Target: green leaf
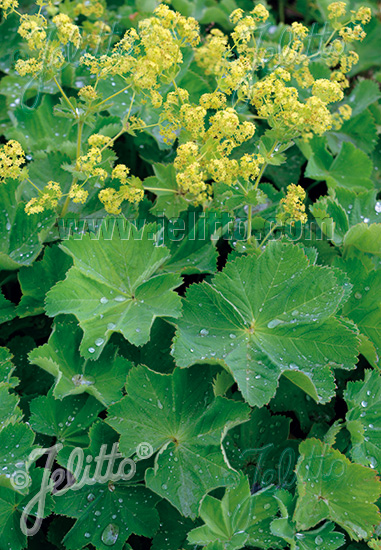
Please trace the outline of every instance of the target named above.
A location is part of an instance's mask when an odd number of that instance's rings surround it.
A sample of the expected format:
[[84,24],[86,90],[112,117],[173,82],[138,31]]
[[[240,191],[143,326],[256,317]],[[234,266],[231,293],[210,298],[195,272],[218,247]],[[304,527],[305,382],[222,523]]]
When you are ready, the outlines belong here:
[[[11,423],[6,423],[0,422],[0,463],[2,466],[0,474],[0,486],[12,487],[13,476],[22,475],[23,480],[27,477],[30,453],[33,451],[34,447],[33,443],[35,438],[35,434],[29,426],[19,421],[21,417],[16,415],[9,419]],[[10,405],[10,403],[4,402],[4,388],[0,388],[0,395],[3,406]],[[17,476],[16,479],[16,487],[17,489]]]
[[373,468],[377,468],[380,473],[381,469],[381,382],[380,373],[377,371],[365,370],[365,381],[349,382],[343,396],[348,406],[348,411],[346,417],[346,426],[351,434],[352,445],[351,452],[352,459],[356,462]]
[[14,270],[23,265],[31,265],[42,249],[42,242],[48,230],[52,227],[55,220],[55,214],[51,211],[46,211],[41,214],[36,214],[28,216],[25,212],[25,204],[18,202],[17,195],[17,190],[19,183],[15,180],[8,180],[6,184],[1,185],[0,190],[0,202],[2,206],[0,213],[0,269],[9,270]]
[[367,79],[368,80],[363,80],[357,83],[353,90],[351,92],[348,97],[348,102],[352,108],[352,116],[356,116],[364,111],[368,107],[372,104],[377,101],[381,98],[381,94],[377,83],[371,80]]
[[188,518],[184,518],[173,506],[163,499],[157,506],[160,517],[160,529],[154,537],[152,543],[151,550],[177,550],[180,548],[185,548],[186,541],[188,532],[197,524]]
[[11,320],[16,317],[15,305],[10,301],[6,299],[0,290],[0,324]]
[[157,216],[163,213],[168,218],[176,218],[183,212],[187,210],[189,204],[179,191],[176,179],[176,172],[173,164],[166,165],[162,164],[154,164],[153,167],[155,175],[147,178],[143,181],[143,187],[153,193],[157,196],[154,206],[151,208],[151,212]]
[[376,190],[364,191],[360,193],[341,187],[337,187],[335,190],[335,194],[337,199],[346,212],[348,217],[350,226],[352,226],[362,222],[369,223],[373,223],[380,220],[380,212],[378,211],[377,192]]
[[11,378],[15,367],[11,362],[12,356],[8,349],[4,347],[0,347],[0,385],[3,383],[13,385],[14,379]]
[[251,415],[250,421],[232,429],[225,439],[224,444],[229,461],[233,467],[240,470],[249,475],[251,485],[256,489],[265,487],[271,484],[281,487],[291,488],[295,482],[294,469],[298,454],[298,440],[289,438],[291,419],[280,415],[273,415],[265,408],[254,408]]
[[311,212],[315,218],[319,226],[325,235],[337,245],[342,244],[345,235],[349,228],[349,222],[347,214],[345,210],[338,200],[328,196],[318,199],[310,208]]
[[88,438],[87,431],[90,426],[95,420],[103,407],[97,400],[90,396],[72,396],[68,397],[62,401],[56,400],[50,392],[47,396],[40,396],[32,400],[30,407],[31,416],[29,422],[32,428],[37,432],[53,436],[60,442],[74,446],[84,446],[88,445]]
[[65,280],[57,284],[48,292],[46,300],[46,311],[49,316],[54,316],[60,313],[71,313],[76,316],[84,333],[80,348],[83,357],[97,359],[113,332],[120,332],[130,342],[136,345],[142,345],[148,341],[151,327],[155,317],[166,316],[176,317],[180,315],[181,302],[179,296],[172,290],[182,283],[176,274],[155,274],[170,255],[166,248],[155,246],[153,240],[155,228],[154,224],[146,224],[140,231],[127,221],[124,236],[118,231],[113,232],[112,238],[107,239],[103,234],[96,240],[86,234],[81,241],[71,238],[61,245],[62,249],[73,258],[74,265],[69,271]]
[[[31,472],[32,483],[28,495],[23,495],[9,488],[0,486],[0,548],[4,549],[21,550],[27,547],[27,537],[21,532],[20,525],[21,515],[25,507],[37,493],[41,490],[43,473],[43,469],[38,468]],[[53,510],[53,499],[49,492],[46,497],[44,512],[44,517],[48,516]],[[33,509],[31,515],[32,524],[34,523],[37,510]]]
[[335,265],[341,269],[346,271],[353,285],[353,291],[350,298],[343,308],[343,315],[354,321],[362,333],[367,337],[373,345],[378,357],[377,362],[381,356],[381,307],[379,301],[373,298],[381,295],[381,271],[372,269],[371,271],[366,270],[362,262],[357,258],[350,258],[345,261],[341,258],[334,261]]
[[53,392],[54,397],[61,400],[70,395],[80,394],[86,392],[94,397],[103,404],[107,406],[121,398],[122,394],[121,390],[126,380],[127,373],[131,367],[131,363],[122,357],[118,356],[117,349],[110,344],[96,361],[90,361],[82,357],[78,350],[83,334],[77,323],[71,319],[59,317],[55,322],[52,333],[47,343],[32,350],[29,355],[30,362],[37,365],[55,377],[55,382]]
[[316,439],[308,439],[301,443],[299,448],[301,455],[296,470],[299,496],[297,501],[294,518],[298,529],[305,530],[315,526],[324,519],[330,519],[347,531],[351,537],[357,540],[369,537],[380,520],[377,506],[373,504],[381,495],[381,484],[371,469],[352,463],[338,451]]
[[323,405],[318,404],[307,394],[300,388],[296,386],[288,379],[282,376],[275,397],[270,401],[269,406],[272,412],[293,412],[298,420],[302,429],[306,434],[310,430],[313,424],[317,422],[322,423],[328,423],[335,415],[334,404],[334,400],[327,404]]
[[[327,141],[329,146],[333,153],[338,154],[340,151],[343,142],[350,142],[357,148],[369,154],[375,149],[377,142],[377,127],[374,118],[369,109],[364,112],[353,117],[349,120],[344,122],[339,130],[331,131],[327,134]],[[371,81],[363,81],[367,83]]]
[[331,522],[327,522],[317,529],[305,532],[298,532],[294,521],[292,521],[292,516],[295,506],[295,501],[290,493],[283,491],[279,491],[274,495],[278,502],[282,517],[274,519],[271,524],[271,532],[275,535],[285,540],[290,546],[290,550],[320,550],[335,550],[344,544],[345,538],[343,534],[334,531],[334,524]]
[[344,142],[338,155],[334,160],[326,148],[323,140],[319,140],[313,150],[313,154],[310,158],[307,165],[305,173],[306,177],[327,182],[328,188],[333,188],[340,186],[358,191],[362,191],[373,188],[373,184],[370,178],[373,167],[371,159],[362,151],[356,148],[352,143]]
[[[121,480],[114,480],[101,468],[101,475],[107,480],[88,484],[76,486],[62,494],[58,493],[56,497],[56,513],[71,517],[77,520],[72,528],[66,535],[63,541],[65,546],[69,550],[79,550],[90,543],[98,550],[108,550],[111,546],[115,550],[122,550],[127,539],[132,534],[141,535],[145,537],[153,537],[159,526],[159,517],[155,507],[159,499],[143,485],[134,485],[129,481]],[[91,427],[90,434],[90,446],[84,450],[85,464],[90,464],[87,475],[90,479],[96,475],[96,466],[94,459],[103,455],[103,464],[108,461],[105,457],[117,443],[115,431],[102,422],[98,422]],[[58,462],[67,464],[67,460],[72,449],[68,448],[63,449],[58,456]],[[111,472],[115,476],[121,464],[120,458],[114,459]],[[124,472],[128,474],[130,467],[126,466]],[[63,450],[67,452],[62,457]],[[81,484],[81,480],[76,480]]]
[[217,541],[221,543],[224,550],[239,550],[247,544],[260,548],[280,548],[284,545],[279,539],[271,534],[269,527],[271,521],[277,512],[277,503],[273,495],[272,489],[264,490],[251,495],[247,477],[241,475],[239,482],[235,487],[227,488],[222,501],[208,495],[203,499],[200,509],[200,515],[205,525],[192,530],[188,535],[188,540],[191,544],[206,545]]
[[194,212],[183,213],[179,218],[173,218],[168,221],[168,228],[163,240],[171,252],[171,255],[161,268],[165,272],[179,272],[183,275],[189,275],[199,273],[214,273],[217,268],[217,259],[218,255],[215,244],[212,239],[212,235],[220,229],[222,229],[220,217],[216,214],[210,213],[207,219],[198,213]]
[[344,241],[344,248],[347,252],[354,248],[366,253],[381,256],[381,224],[379,223],[368,226],[367,223],[360,223],[350,228],[350,229],[345,236]]
[[44,302],[46,294],[50,288],[60,281],[64,279],[67,271],[72,265],[71,259],[56,246],[46,247],[42,260],[34,263],[31,267],[27,267],[21,268],[18,274],[19,281],[23,296],[17,308],[17,313],[19,317],[23,317],[40,314],[44,312]]
[[144,366],[133,368],[128,377],[126,387],[128,396],[109,408],[109,414],[107,422],[121,434],[120,450],[127,457],[134,454],[139,444],[144,443],[151,445],[153,452],[159,451],[155,459],[155,466],[146,471],[146,483],[149,488],[170,502],[185,516],[196,517],[200,501],[203,496],[215,488],[229,485],[237,479],[237,473],[231,469],[221,448],[222,441],[228,429],[248,419],[248,405],[214,396],[211,381],[206,369],[194,368],[187,370],[176,369],[173,374],[167,375],[156,373]]
[[228,366],[243,395],[250,405],[262,406],[274,396],[279,377],[282,373],[318,401],[323,403],[329,401],[334,394],[335,385],[330,366],[352,369],[356,362],[356,337],[333,316],[341,304],[347,300],[350,286],[341,272],[312,265],[299,247],[290,244],[271,242],[258,259],[254,256],[245,256],[228,263],[222,273],[217,274],[212,282],[191,286],[186,295],[183,318],[178,321],[178,331],[174,344],[174,356],[178,365],[184,367],[200,362],[216,362]]
[[44,95],[40,104],[37,108],[20,107],[15,110],[13,115],[14,127],[6,131],[6,135],[7,139],[15,139],[20,142],[24,150],[30,152],[60,150],[64,142],[76,140],[77,128],[72,119],[63,118],[55,116],[53,109],[54,101],[52,97],[48,95]]

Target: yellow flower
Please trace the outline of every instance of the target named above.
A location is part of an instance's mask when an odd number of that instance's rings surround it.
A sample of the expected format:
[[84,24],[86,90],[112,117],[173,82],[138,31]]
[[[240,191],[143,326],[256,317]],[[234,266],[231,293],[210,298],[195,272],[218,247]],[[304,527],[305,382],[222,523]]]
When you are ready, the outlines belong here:
[[61,42],[65,45],[69,42],[73,43],[78,49],[81,42],[81,38],[79,28],[73,24],[71,18],[65,14],[61,13],[53,17],[53,22],[56,26],[58,30],[58,37]]
[[206,93],[201,96],[200,101],[200,105],[206,109],[213,109],[217,110],[226,106],[226,102],[227,100],[225,95],[220,92],[216,91],[212,93]]
[[269,13],[265,6],[261,4],[259,4],[250,12],[254,15],[258,22],[264,22],[268,19],[269,15]]
[[90,102],[96,99],[97,99],[98,95],[95,89],[90,85],[82,87],[77,94],[83,99]]
[[43,70],[43,63],[35,58],[31,58],[26,60],[18,60],[15,67],[16,71],[21,75],[19,76],[25,76],[29,74],[35,75],[39,73]]
[[344,95],[339,85],[326,79],[317,79],[312,88],[312,94],[317,97],[321,99],[325,103],[330,103],[342,100]]
[[74,203],[82,203],[82,204],[86,202],[88,195],[88,191],[84,190],[81,186],[77,184],[73,184],[70,189],[68,196],[72,199]]
[[112,172],[112,179],[118,179],[120,180],[122,184],[126,184],[128,179],[129,169],[123,164],[117,164],[114,168]]
[[11,140],[4,145],[0,146],[0,183],[6,182],[7,179],[16,179],[20,178],[22,174],[22,170],[21,166],[25,163],[25,154],[19,142]]
[[3,11],[4,17],[7,18],[14,10],[18,8],[19,4],[17,0],[1,0],[0,3],[0,7]]
[[334,2],[329,5],[328,6],[328,18],[331,19],[336,19],[341,17],[345,15],[346,13],[346,2],[342,2],[341,1],[337,2]]
[[29,215],[43,212],[47,208],[53,209],[57,207],[58,203],[62,196],[62,192],[60,186],[60,184],[54,181],[49,181],[44,190],[40,192],[40,196],[33,198],[26,204],[25,208],[25,212]]
[[186,171],[177,174],[176,179],[180,189],[184,194],[191,194],[194,205],[202,204],[206,200],[208,195],[207,190],[207,185],[204,181],[204,173],[202,172],[200,164],[198,162],[194,162],[188,166]]
[[28,202],[25,207],[25,211],[28,215],[40,213],[44,211],[44,206],[40,203],[38,198],[33,198],[28,201]]
[[360,7],[356,13],[354,18],[356,19],[354,20],[360,21],[362,25],[368,24],[371,19],[372,15],[371,9],[368,7]]
[[85,17],[89,17],[93,16],[98,19],[103,15],[104,11],[104,7],[101,2],[92,0],[85,0],[85,2],[76,3],[75,5],[74,12],[76,16],[80,15],[84,15]]
[[33,50],[35,49],[40,50],[44,48],[46,43],[46,30],[47,23],[44,17],[40,15],[22,15],[20,19],[20,25],[18,29],[18,33],[27,40],[28,46]]
[[91,147],[100,148],[104,146],[107,146],[110,142],[110,138],[101,134],[93,134],[93,135],[89,137],[88,142],[90,146]]
[[289,220],[296,221],[300,221],[305,224],[307,220],[307,215],[305,212],[305,206],[302,202],[305,200],[306,194],[303,188],[298,185],[292,184],[287,187],[287,193],[286,197],[281,200],[280,203],[281,210],[277,216],[277,219],[282,222],[285,222]]

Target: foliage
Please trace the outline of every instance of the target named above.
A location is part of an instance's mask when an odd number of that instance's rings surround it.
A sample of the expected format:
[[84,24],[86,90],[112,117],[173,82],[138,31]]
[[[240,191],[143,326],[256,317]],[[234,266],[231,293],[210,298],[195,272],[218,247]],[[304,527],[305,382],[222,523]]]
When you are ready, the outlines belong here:
[[289,550],[380,549],[381,434],[380,180],[381,76],[379,61],[380,24],[377,2],[280,2],[276,8],[251,0],[30,1],[0,0],[0,550],[48,549],[195,550],[285,549]]

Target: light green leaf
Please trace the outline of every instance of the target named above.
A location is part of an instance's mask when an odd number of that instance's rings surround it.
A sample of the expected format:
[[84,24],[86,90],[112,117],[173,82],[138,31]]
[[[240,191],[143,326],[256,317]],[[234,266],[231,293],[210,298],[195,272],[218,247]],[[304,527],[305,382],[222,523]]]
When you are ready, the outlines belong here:
[[226,486],[237,480],[237,474],[230,467],[222,450],[222,441],[228,429],[247,420],[249,410],[247,405],[220,397],[214,397],[211,381],[206,369],[198,368],[183,370],[177,369],[170,375],[157,374],[144,366],[132,369],[127,380],[126,388],[128,396],[109,408],[108,423],[121,434],[120,450],[127,457],[133,455],[140,444],[144,442],[152,446],[153,452],[159,451],[155,459],[155,466],[146,471],[146,483],[149,488],[170,502],[185,516],[196,517],[200,499],[214,488]]
[[347,252],[354,248],[363,252],[376,255],[377,256],[381,256],[381,224],[379,223],[368,226],[367,223],[360,223],[350,228],[350,229],[345,236],[344,241],[344,248]]
[[48,95],[44,95],[40,105],[36,108],[26,108],[20,107],[15,110],[13,115],[14,127],[6,131],[6,135],[7,139],[15,139],[20,142],[24,150],[30,152],[60,150],[64,142],[71,141],[75,141],[77,133],[77,128],[72,119],[64,118],[55,116],[53,109],[54,101],[52,97]]
[[381,95],[378,84],[374,81],[368,79],[364,79],[356,84],[356,85],[349,95],[348,98],[348,102],[352,108],[352,116],[356,116],[364,111],[368,107],[373,103],[377,101],[381,98]]
[[349,382],[343,396],[348,406],[348,411],[346,417],[347,422],[346,426],[351,434],[352,445],[351,454],[353,460],[359,463],[372,468],[377,468],[381,473],[381,382],[380,373],[377,371],[365,370],[365,381]]
[[168,218],[177,218],[181,212],[186,211],[189,205],[189,204],[180,193],[177,185],[175,168],[173,164],[166,165],[162,164],[154,164],[153,167],[155,175],[147,178],[143,181],[143,187],[155,194],[157,198],[154,205],[151,210],[152,213],[158,216],[163,214]]
[[17,313],[19,317],[23,317],[40,314],[44,312],[44,304],[45,296],[49,289],[59,281],[64,279],[67,271],[72,265],[72,261],[70,257],[59,249],[57,245],[45,248],[44,256],[42,260],[34,263],[31,267],[25,267],[20,269],[18,276],[21,289],[23,294],[20,302],[17,308]]
[[188,535],[188,540],[191,544],[206,545],[217,541],[221,543],[224,550],[238,550],[244,547],[246,543],[257,548],[274,549],[283,547],[282,541],[270,533],[269,524],[277,512],[277,502],[274,497],[272,489],[264,490],[251,495],[247,476],[241,475],[239,482],[235,487],[227,488],[222,501],[208,495],[203,499],[200,509],[200,515],[205,525],[192,530]]
[[0,214],[0,269],[9,270],[14,270],[24,265],[31,265],[42,249],[42,242],[45,236],[54,223],[55,219],[55,214],[51,211],[46,211],[40,214],[36,214],[28,216],[25,212],[25,203],[18,202],[17,191],[19,183],[15,180],[8,180],[7,183],[0,186],[0,203],[2,207]]
[[171,255],[162,267],[161,270],[165,272],[181,273],[183,275],[189,275],[199,273],[214,273],[217,268],[217,259],[218,255],[215,244],[211,238],[215,231],[221,230],[221,222],[220,217],[216,214],[210,213],[206,220],[202,213],[192,212],[186,212],[177,218],[173,218],[168,221],[165,229],[166,233],[163,239],[165,245],[169,248]]
[[305,530],[313,527],[325,519],[330,519],[347,531],[351,537],[357,540],[369,537],[380,520],[377,506],[373,504],[381,495],[381,484],[372,470],[363,466],[351,463],[343,454],[316,439],[306,439],[299,447],[301,455],[296,470],[299,496],[297,501],[294,518],[298,529]]
[[374,346],[377,356],[377,363],[381,354],[381,304],[375,297],[381,295],[381,271],[373,269],[369,271],[366,269],[360,259],[355,257],[345,260],[341,258],[335,260],[335,265],[341,269],[346,271],[353,285],[353,291],[350,298],[343,308],[343,315],[354,321],[360,330],[370,341]]
[[[333,153],[338,154],[340,151],[343,142],[350,142],[357,148],[368,154],[372,153],[376,146],[378,137],[377,132],[377,127],[374,118],[368,108],[366,111],[353,117],[349,120],[344,122],[339,130],[331,131],[327,134],[327,141],[329,146]],[[372,82],[368,80],[362,82]]]
[[142,345],[148,341],[151,327],[155,318],[162,316],[179,317],[181,309],[181,298],[172,290],[181,284],[181,279],[175,274],[157,274],[158,270],[170,255],[165,247],[155,246],[154,239],[156,228],[154,224],[147,224],[140,231],[127,221],[125,235],[115,230],[111,238],[107,239],[102,233],[96,241],[86,234],[81,241],[71,238],[61,245],[62,249],[74,259],[74,265],[69,271],[65,280],[57,284],[48,292],[46,300],[46,311],[49,316],[54,316],[60,313],[71,313],[76,316],[84,333],[80,348],[83,357],[97,359],[113,332],[120,332],[127,340],[135,345]]
[[94,397],[103,404],[107,406],[121,398],[121,391],[126,379],[127,373],[131,367],[131,363],[117,354],[117,349],[113,346],[109,345],[95,362],[83,358],[78,351],[83,334],[76,322],[71,319],[59,317],[56,321],[51,335],[47,343],[32,350],[29,355],[30,362],[37,365],[55,377],[55,382],[53,392],[54,397],[61,400],[67,396],[86,392]]
[[341,272],[309,264],[303,250],[291,244],[271,242],[258,259],[254,256],[245,256],[228,263],[224,270],[215,276],[213,282],[190,286],[186,295],[183,318],[178,321],[178,332],[174,342],[174,356],[178,365],[184,367],[200,362],[217,362],[227,366],[250,405],[262,406],[270,400],[275,393],[279,378],[282,373],[318,401],[323,403],[329,401],[334,394],[335,384],[330,368],[334,366],[347,369],[353,368],[356,362],[357,342],[355,335],[333,316],[340,305],[347,300],[350,286]]
[[373,184],[370,178],[373,167],[371,159],[362,151],[356,148],[352,143],[344,142],[338,155],[334,160],[326,148],[323,140],[313,142],[318,146],[314,146],[313,153],[308,162],[305,174],[307,177],[322,181],[326,181],[329,189],[339,186],[359,191],[372,188]]
[[295,523],[291,519],[295,504],[290,494],[286,492],[278,492],[275,496],[279,503],[280,510],[282,514],[282,518],[274,519],[271,524],[271,532],[275,535],[285,540],[290,546],[290,550],[335,550],[341,547],[345,542],[345,537],[342,533],[334,532],[334,524],[331,522],[327,522],[317,529],[309,531],[298,532]]

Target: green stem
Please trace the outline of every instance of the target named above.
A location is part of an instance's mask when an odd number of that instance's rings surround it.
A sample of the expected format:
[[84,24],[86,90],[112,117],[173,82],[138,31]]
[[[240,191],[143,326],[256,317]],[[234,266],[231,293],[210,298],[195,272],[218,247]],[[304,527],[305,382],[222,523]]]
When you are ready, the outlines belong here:
[[129,85],[115,93],[107,98],[103,100],[94,107],[95,108],[97,108],[103,104],[107,102],[111,99],[115,97],[124,92],[131,87],[131,84],[129,84]]
[[[84,121],[79,121],[78,124],[77,144],[76,151],[76,170],[78,167],[78,160],[81,154],[81,144],[83,131]],[[68,209],[68,207],[70,203],[70,198],[69,194],[68,194],[65,201],[61,211],[61,217],[64,217]],[[73,178],[72,184],[71,185],[71,189],[77,182],[77,178]]]
[[261,242],[258,247],[261,248],[268,239],[273,232],[274,232],[277,227],[279,227],[278,223],[276,223],[270,230],[263,240]]
[[28,178],[26,178],[26,182],[27,181],[39,192],[37,193],[41,193],[41,190]]
[[[263,174],[265,170],[268,165],[268,162],[265,162],[261,168],[253,188],[254,190],[257,189]],[[275,142],[268,154],[268,156],[271,156],[275,150],[278,145],[278,142]]]
[[248,207],[247,229],[247,241],[249,241],[251,237],[252,227],[252,205],[250,204],[246,206]]
[[62,88],[55,76],[53,76],[53,79],[63,97],[70,108],[77,118],[77,113],[70,101],[68,97]]

